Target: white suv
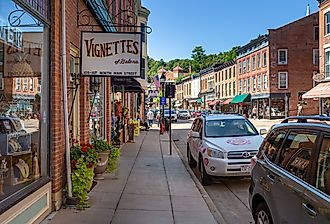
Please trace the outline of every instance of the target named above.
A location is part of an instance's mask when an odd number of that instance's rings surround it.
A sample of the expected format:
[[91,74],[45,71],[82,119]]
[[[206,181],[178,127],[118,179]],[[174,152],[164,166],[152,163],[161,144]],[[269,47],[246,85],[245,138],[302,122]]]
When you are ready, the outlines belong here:
[[[201,181],[203,185],[207,185],[211,183],[212,176],[250,176],[251,168],[250,162],[252,157],[256,155],[263,138],[249,120],[240,115],[232,114],[219,114],[221,115],[208,116],[204,116],[195,119],[189,132],[187,138],[187,154],[189,165],[194,168],[197,164],[201,174]],[[259,130],[263,135],[266,131],[266,129]]]

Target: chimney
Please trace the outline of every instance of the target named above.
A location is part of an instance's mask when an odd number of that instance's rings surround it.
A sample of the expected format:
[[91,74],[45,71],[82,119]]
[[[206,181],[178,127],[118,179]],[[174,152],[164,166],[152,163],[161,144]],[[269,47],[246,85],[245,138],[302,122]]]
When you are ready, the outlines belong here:
[[307,16],[311,15],[310,14],[310,8],[309,4],[307,4],[306,15]]
[[192,66],[189,66],[189,74],[193,73],[192,72]]

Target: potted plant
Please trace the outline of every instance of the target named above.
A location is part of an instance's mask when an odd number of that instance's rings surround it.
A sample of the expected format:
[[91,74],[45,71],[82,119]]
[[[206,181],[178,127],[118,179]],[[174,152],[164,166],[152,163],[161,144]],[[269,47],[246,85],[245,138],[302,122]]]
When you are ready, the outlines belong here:
[[96,152],[98,153],[99,157],[99,161],[96,165],[95,169],[94,170],[95,175],[94,179],[98,180],[102,180],[104,179],[104,175],[103,175],[107,168],[108,161],[110,152],[111,152],[111,146],[106,140],[93,138],[92,143]]
[[71,148],[70,152],[72,175],[71,173],[72,181],[72,195],[77,199],[77,204],[81,207],[86,207],[87,195],[88,192],[91,188],[93,183],[94,169],[99,160],[98,153],[94,149],[93,145],[88,144],[84,144],[80,145],[75,141]]
[[120,155],[120,148],[113,145],[111,145],[111,149],[108,160],[107,167],[106,171],[110,173],[114,173],[112,172],[116,171],[116,175],[117,175],[119,170],[118,169],[118,163]]

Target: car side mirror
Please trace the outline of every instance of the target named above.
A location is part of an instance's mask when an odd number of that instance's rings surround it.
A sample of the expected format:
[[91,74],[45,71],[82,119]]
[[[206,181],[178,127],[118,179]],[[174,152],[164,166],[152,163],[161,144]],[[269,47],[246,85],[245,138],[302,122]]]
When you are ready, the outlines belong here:
[[192,138],[201,138],[200,134],[198,133],[200,132],[192,132],[191,135]]
[[259,133],[261,134],[259,135],[263,135],[267,134],[267,129],[260,129]]

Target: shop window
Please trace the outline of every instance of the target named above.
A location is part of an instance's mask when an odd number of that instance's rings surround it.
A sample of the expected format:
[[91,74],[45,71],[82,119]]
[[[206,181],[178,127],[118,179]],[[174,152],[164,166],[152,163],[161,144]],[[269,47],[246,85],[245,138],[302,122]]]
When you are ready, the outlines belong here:
[[[45,45],[48,41],[49,36],[48,29],[39,19],[29,13],[29,6],[34,7],[47,1],[39,0],[34,2],[32,6],[32,1],[16,1],[6,0],[5,4],[1,4],[0,17],[0,24],[7,24],[6,28],[0,30],[0,45],[2,45],[0,53],[0,57],[4,62],[4,66],[0,68],[4,78],[6,81],[1,86],[8,95],[8,99],[12,99],[10,107],[0,107],[0,167],[2,174],[0,177],[0,213],[13,206],[36,190],[40,189],[41,185],[49,180],[49,141],[48,128],[49,101],[43,99],[48,99],[49,93],[49,76],[48,72],[49,58],[49,45]],[[8,21],[13,19],[15,9],[20,11],[19,21],[14,29],[10,26]],[[39,14],[35,12],[33,15],[41,16],[48,12],[41,11],[44,8],[39,5],[37,10],[41,10]],[[6,37],[1,35],[2,30],[8,33],[8,29],[11,29],[12,33]],[[26,2],[24,9],[19,6],[21,2]],[[40,86],[37,93],[36,89],[37,79]]]
[[278,75],[278,88],[281,89],[287,89],[288,87],[288,72],[279,72]]
[[288,62],[288,50],[286,49],[279,49],[278,52],[278,64],[281,65],[286,65]]

